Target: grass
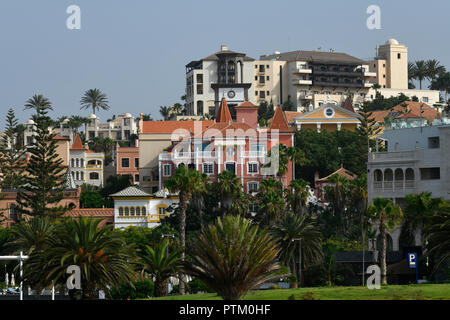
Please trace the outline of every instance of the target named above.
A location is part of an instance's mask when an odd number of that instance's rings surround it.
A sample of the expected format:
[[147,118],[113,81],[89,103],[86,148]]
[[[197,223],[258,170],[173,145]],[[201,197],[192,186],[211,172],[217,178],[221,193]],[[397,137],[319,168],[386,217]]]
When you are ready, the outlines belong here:
[[[365,287],[320,287],[293,289],[284,289],[258,290],[249,292],[244,298],[244,300],[286,300],[295,298],[295,300],[310,300],[314,299],[321,300],[450,300],[450,284],[415,284],[413,285],[389,285],[383,286],[378,290],[370,290]],[[170,296],[156,299],[160,300],[220,300],[221,298],[214,293],[209,293],[205,294],[197,294],[181,296]]]

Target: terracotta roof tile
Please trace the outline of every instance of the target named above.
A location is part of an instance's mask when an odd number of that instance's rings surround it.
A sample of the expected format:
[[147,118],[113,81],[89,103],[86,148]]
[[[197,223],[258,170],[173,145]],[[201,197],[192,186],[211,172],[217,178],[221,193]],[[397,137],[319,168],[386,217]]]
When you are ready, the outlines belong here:
[[351,98],[349,97],[347,97],[343,104],[342,103],[341,107],[354,113],[355,113],[355,111],[353,107]]
[[290,111],[286,111],[284,112],[288,123],[290,125],[294,124],[295,120],[296,117],[299,116],[303,114],[302,112]]
[[353,180],[358,177],[357,176],[357,175],[346,169],[341,166],[341,168],[329,175],[323,178],[317,180],[317,182],[327,182],[332,176],[337,174],[338,175],[346,177],[349,180]]
[[80,137],[79,134],[76,134],[74,141],[70,150],[85,150],[85,149],[83,145]]
[[74,209],[65,213],[63,216],[76,217],[80,216],[87,217],[91,216],[96,217],[113,217],[114,215],[114,208],[81,208],[77,209]]
[[256,105],[255,105],[252,103],[248,101],[245,101],[239,105],[235,107],[235,109],[238,108],[254,108],[258,109],[260,107]]
[[225,98],[222,98],[221,102],[216,118],[216,123],[222,123],[220,122],[226,123],[233,122],[232,117],[230,112]]
[[289,126],[286,116],[282,109],[282,107],[278,105],[276,108],[275,113],[273,117],[269,128],[272,130],[278,130],[281,132],[289,132],[293,131]]

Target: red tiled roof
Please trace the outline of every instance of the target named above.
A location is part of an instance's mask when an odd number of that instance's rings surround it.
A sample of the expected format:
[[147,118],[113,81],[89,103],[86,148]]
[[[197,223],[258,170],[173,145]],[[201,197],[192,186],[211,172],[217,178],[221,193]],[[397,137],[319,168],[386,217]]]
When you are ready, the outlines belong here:
[[299,116],[303,114],[302,112],[290,111],[286,111],[284,112],[288,123],[290,125],[294,123],[294,119],[298,116]]
[[[440,118],[441,114],[437,110],[430,106],[426,104],[420,102],[410,101],[406,101],[388,110],[372,111],[372,117],[378,122],[384,122],[384,119],[392,114],[392,118],[420,118],[422,117],[428,121],[432,121]],[[421,113],[421,104],[422,106],[422,116]]]
[[209,120],[197,121],[189,120],[187,121],[143,121],[142,133],[146,133],[155,134],[159,133],[164,134],[170,134],[178,129],[183,129],[194,133],[194,123],[201,123],[202,127],[202,131],[208,127],[214,124],[214,120]]
[[74,141],[70,150],[85,150],[85,149],[83,145],[80,137],[79,134],[76,134]]
[[218,113],[216,117],[216,123],[227,123],[232,122],[232,118],[225,98],[223,97],[219,108]]
[[371,112],[372,114],[370,118],[373,119],[375,119],[375,121],[380,123],[384,122],[384,120],[390,112],[389,110],[381,110],[379,111],[373,111]]
[[291,132],[293,131],[289,126],[286,116],[282,109],[282,108],[279,104],[276,108],[275,113],[273,117],[269,128],[272,130],[276,129],[280,131],[281,132]]
[[358,177],[357,176],[357,175],[346,169],[341,166],[341,168],[329,175],[323,178],[317,180],[316,182],[327,182],[332,176],[337,174],[338,175],[346,177],[349,180],[353,180]]
[[81,208],[79,209],[74,209],[65,213],[64,216],[72,217],[76,217],[80,216],[87,217],[91,216],[96,217],[113,217],[114,215],[114,208]]
[[70,138],[68,136],[54,135],[56,136],[52,139],[57,140],[61,140],[70,141]]
[[248,101],[245,101],[239,105],[235,107],[235,109],[238,108],[254,108],[258,109],[260,107],[256,105],[255,105]]
[[341,107],[354,113],[355,113],[355,111],[353,107],[351,98],[349,97],[347,97],[343,104],[342,103]]

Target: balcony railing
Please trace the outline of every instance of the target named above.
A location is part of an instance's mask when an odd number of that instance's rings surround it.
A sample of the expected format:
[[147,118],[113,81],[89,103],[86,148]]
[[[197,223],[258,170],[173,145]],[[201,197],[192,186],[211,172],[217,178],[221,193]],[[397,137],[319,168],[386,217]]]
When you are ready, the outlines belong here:
[[370,153],[369,159],[373,161],[393,161],[397,160],[400,161],[409,160],[413,160],[415,157],[415,151],[403,151],[399,152],[374,152]]
[[390,192],[401,191],[405,191],[410,190],[415,188],[415,180],[396,180],[392,181],[374,181],[373,184],[373,189],[376,191],[383,191]]
[[265,151],[245,151],[241,153],[242,157],[247,158],[265,158],[267,154],[267,152]]
[[170,153],[164,152],[159,155],[159,160],[173,160],[194,159],[216,159],[217,157],[216,152],[214,151],[199,151],[195,152],[176,152]]
[[87,163],[86,168],[91,169],[101,169],[102,167],[102,165],[94,164],[96,165],[92,164],[88,164]]

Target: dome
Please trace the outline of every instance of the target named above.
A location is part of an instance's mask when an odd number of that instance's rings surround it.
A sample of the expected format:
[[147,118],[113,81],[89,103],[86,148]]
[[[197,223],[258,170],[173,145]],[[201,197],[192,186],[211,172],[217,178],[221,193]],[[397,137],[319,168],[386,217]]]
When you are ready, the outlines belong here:
[[63,124],[67,124],[70,120],[67,118],[63,120],[62,123]]
[[133,116],[129,113],[125,113],[125,117],[131,118]]
[[398,45],[399,43],[396,39],[390,38],[392,39],[387,40],[385,44],[392,45]]
[[36,123],[31,119],[27,121],[26,124],[29,125],[33,125]]
[[91,114],[89,118],[91,119],[95,119],[98,117],[94,114]]

